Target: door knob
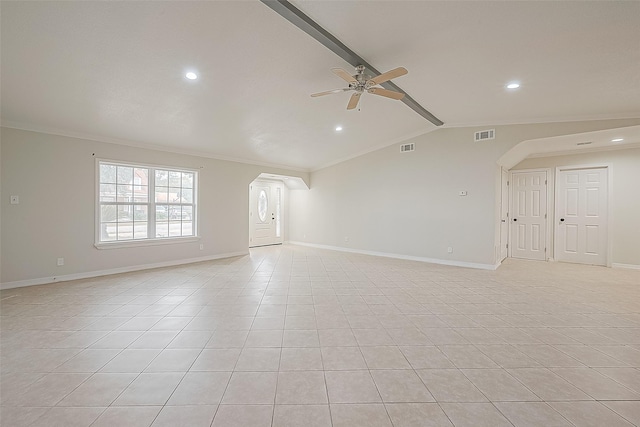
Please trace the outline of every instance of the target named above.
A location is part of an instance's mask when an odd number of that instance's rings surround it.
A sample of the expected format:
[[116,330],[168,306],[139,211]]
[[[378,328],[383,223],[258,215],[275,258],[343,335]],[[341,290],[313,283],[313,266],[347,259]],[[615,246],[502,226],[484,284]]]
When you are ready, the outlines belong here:
[[513,221],[516,222],[517,222],[517,218],[514,218]]
[[500,221],[503,223],[505,223],[507,221],[503,219],[503,220]]
[[566,220],[564,218],[560,218],[560,221],[563,222]]

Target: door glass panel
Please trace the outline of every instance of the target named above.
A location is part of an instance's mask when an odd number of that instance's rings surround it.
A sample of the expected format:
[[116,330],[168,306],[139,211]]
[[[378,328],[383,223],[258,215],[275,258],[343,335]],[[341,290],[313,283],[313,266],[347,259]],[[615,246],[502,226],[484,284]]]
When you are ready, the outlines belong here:
[[265,222],[267,214],[268,206],[268,201],[267,196],[265,190],[260,190],[260,192],[258,198],[258,206],[257,206],[259,218],[261,222]]
[[276,190],[276,214],[275,218],[276,224],[276,237],[281,237],[281,188],[278,187]]

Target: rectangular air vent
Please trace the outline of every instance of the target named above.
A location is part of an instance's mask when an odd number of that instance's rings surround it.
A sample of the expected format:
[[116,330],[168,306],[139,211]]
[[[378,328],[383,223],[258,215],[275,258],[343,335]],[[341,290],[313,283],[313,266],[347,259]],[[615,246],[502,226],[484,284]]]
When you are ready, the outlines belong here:
[[400,152],[407,152],[414,151],[415,149],[414,143],[410,143],[406,144],[402,144],[400,147]]
[[491,130],[476,131],[475,134],[474,141],[476,142],[486,140],[494,139],[495,137],[495,129],[489,129]]

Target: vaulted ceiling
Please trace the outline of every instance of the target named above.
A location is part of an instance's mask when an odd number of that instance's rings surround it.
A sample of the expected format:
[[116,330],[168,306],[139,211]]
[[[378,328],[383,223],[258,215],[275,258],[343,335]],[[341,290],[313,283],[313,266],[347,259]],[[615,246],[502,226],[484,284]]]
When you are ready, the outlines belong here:
[[[352,70],[350,65],[259,1],[147,2],[1,2],[1,112],[3,125],[104,140],[152,146],[204,155],[311,170],[436,128],[401,102],[364,94],[360,111],[347,111],[348,92],[314,99],[309,94],[345,86],[330,70],[333,66]],[[404,65],[410,72],[394,82],[448,126],[481,125],[640,117],[640,1],[607,2],[297,1],[293,4],[382,72]],[[513,80],[522,83],[518,91],[509,91],[504,86]],[[191,69],[200,76],[193,82],[183,76]]]

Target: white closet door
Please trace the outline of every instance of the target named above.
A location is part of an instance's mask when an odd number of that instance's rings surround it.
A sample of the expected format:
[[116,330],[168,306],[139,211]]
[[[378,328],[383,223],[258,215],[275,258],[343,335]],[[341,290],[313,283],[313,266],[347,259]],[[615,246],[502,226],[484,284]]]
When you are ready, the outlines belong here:
[[510,213],[511,217],[511,257],[538,260],[546,260],[547,175],[546,171],[535,171],[533,172],[513,172],[511,181],[512,191],[512,201]]
[[607,265],[607,207],[608,199],[607,168],[594,168],[592,169],[573,169],[559,170],[557,175],[556,242],[556,260],[561,261],[584,264]]

